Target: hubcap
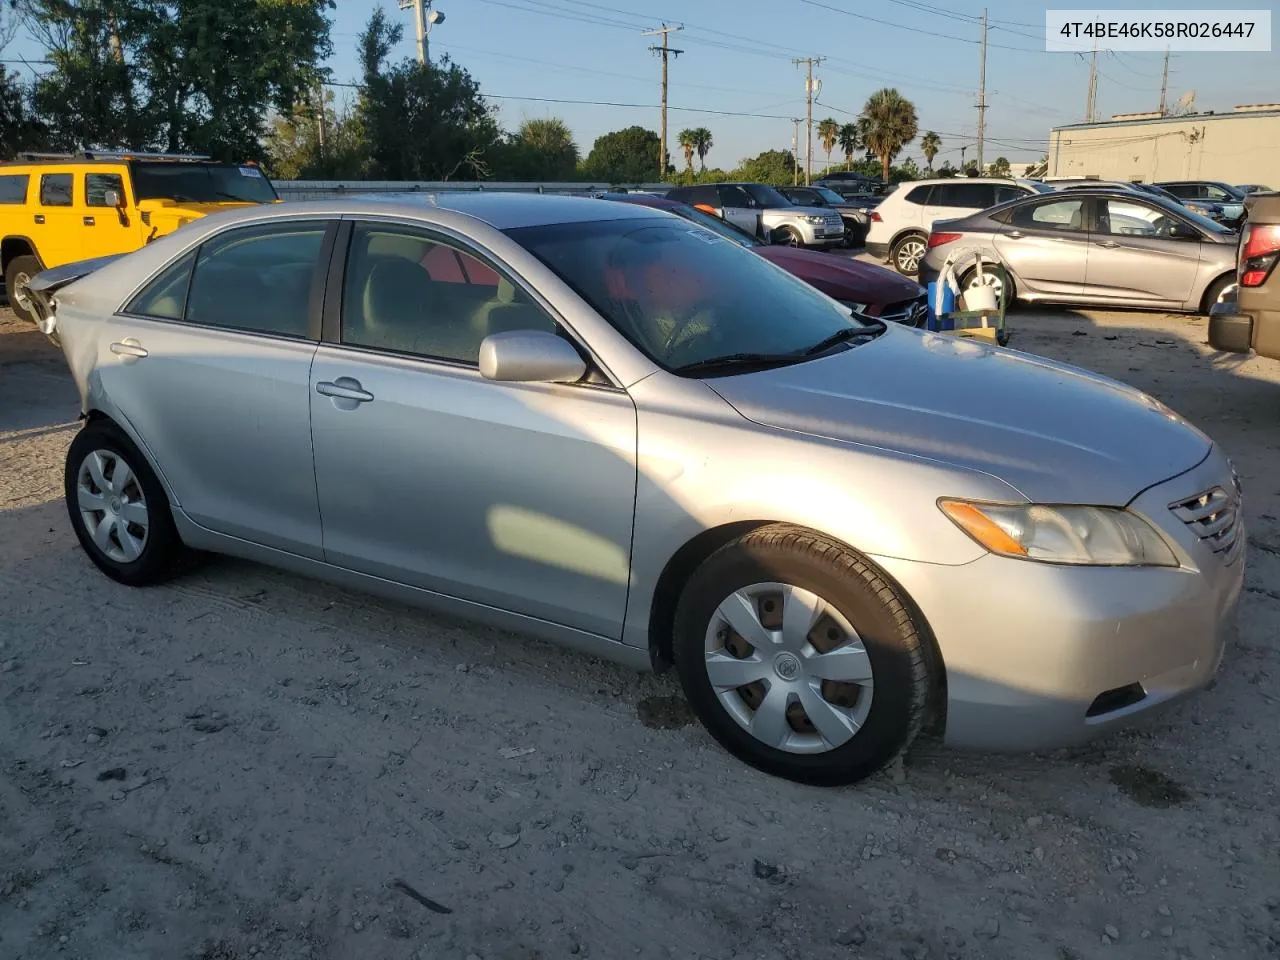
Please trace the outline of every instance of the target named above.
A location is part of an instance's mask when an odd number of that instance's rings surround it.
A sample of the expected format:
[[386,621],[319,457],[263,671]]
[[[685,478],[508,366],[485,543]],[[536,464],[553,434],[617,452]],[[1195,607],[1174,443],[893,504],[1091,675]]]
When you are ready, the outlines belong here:
[[798,754],[824,753],[843,745],[859,732],[870,711],[873,691],[873,670],[863,643],[850,622],[832,604],[811,591],[783,583],[758,583],[735,591],[718,605],[708,626],[705,639],[705,664],[709,680],[722,706],[739,725],[759,741],[776,749]]
[[918,270],[919,263],[925,252],[925,244],[917,239],[905,243],[901,246],[898,256],[898,265],[901,272],[915,274]]
[[1002,293],[1002,282],[997,276],[990,274],[984,274],[981,279],[975,274],[970,280],[966,289],[971,290],[981,287],[986,287],[991,289],[995,296],[998,303]]
[[14,289],[10,292],[17,305],[25,312],[30,312],[32,307],[28,286],[31,279],[29,275],[23,272],[15,273],[14,282]]
[[76,492],[78,509],[90,537],[97,549],[114,561],[128,563],[137,560],[145,547],[149,528],[147,505],[144,494],[135,474],[124,460],[114,452],[100,449],[92,452],[83,460],[77,474]]

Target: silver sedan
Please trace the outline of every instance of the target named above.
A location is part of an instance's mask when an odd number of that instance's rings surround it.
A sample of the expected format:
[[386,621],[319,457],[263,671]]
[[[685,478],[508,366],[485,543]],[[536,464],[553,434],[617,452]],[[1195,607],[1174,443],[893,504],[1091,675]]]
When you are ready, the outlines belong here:
[[824,785],[857,781],[898,756],[924,728],[963,748],[1029,750],[1083,741],[1205,686],[1218,667],[1241,588],[1246,540],[1232,465],[1212,441],[1152,398],[1112,380],[999,349],[866,320],[751,252],[665,212],[589,199],[444,194],[433,198],[281,204],[209,216],[118,260],[40,275],[33,284],[45,331],[58,336],[81,393],[86,422],[68,451],[65,492],[70,521],[89,559],[114,580],[140,587],[177,575],[202,551],[235,555],[563,643],[640,668],[675,668],[693,709],[719,743],[747,762],[777,775]]
[[978,283],[999,285],[993,274],[973,271],[973,251],[980,252],[986,262],[1003,262],[1014,286],[1012,296],[1025,301],[1156,309],[1206,313],[1235,279],[1237,233],[1170,200],[1134,189],[1076,189],[1014,200],[961,219],[934,221],[919,276],[922,285],[936,280],[948,256],[956,252],[962,290]]

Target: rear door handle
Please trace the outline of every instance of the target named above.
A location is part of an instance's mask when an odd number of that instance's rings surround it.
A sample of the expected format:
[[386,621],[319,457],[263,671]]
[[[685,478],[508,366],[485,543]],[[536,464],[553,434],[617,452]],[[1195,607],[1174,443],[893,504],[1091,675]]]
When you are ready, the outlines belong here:
[[34,222],[37,224],[45,224],[45,216],[42,214],[34,214]]
[[83,225],[88,226],[95,226],[95,218],[92,216],[83,216]]
[[353,378],[341,377],[332,382],[317,382],[316,387],[317,393],[326,396],[364,403],[374,400],[374,395],[364,390],[359,382]]
[[149,353],[135,338],[127,338],[124,340],[111,343],[109,348],[113,354],[125,357],[140,358],[148,357]]
[[1120,246],[1119,242],[1107,240],[1108,241],[1098,241],[1097,245],[1101,247],[1109,249],[1116,248]]
[[1004,233],[1004,237],[1005,236],[1012,239],[1021,239],[1024,235],[1021,231],[1013,230]]

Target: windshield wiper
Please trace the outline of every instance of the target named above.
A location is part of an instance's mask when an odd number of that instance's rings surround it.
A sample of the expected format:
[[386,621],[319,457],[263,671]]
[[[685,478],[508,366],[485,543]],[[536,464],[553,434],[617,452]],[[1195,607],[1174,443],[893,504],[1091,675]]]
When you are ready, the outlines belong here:
[[741,367],[764,367],[794,363],[800,360],[803,356],[793,353],[779,354],[757,353],[738,353],[700,360],[674,368],[674,372],[678,374],[709,371],[719,369],[729,369]]
[[868,326],[864,328],[851,327],[843,328],[804,351],[803,356],[810,357],[824,352],[840,344],[856,338],[864,338],[872,339],[883,333],[887,328],[885,322],[877,319],[868,318],[864,321]]

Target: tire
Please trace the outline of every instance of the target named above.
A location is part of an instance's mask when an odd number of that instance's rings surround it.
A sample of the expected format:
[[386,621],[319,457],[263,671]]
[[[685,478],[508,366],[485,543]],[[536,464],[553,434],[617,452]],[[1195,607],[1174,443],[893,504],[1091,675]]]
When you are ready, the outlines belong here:
[[[690,706],[713,737],[737,758],[771,775],[824,787],[852,783],[871,775],[905,751],[919,732],[927,706],[932,659],[905,600],[877,569],[850,549],[817,534],[787,525],[771,525],[748,533],[713,553],[692,575],[677,606],[673,646],[678,674]],[[799,630],[786,630],[782,611],[795,609]],[[726,621],[727,615],[762,645],[756,648]],[[826,607],[816,619],[803,611],[816,599]],[[850,681],[827,686],[833,676]],[[789,608],[787,596],[800,602]]]
[[927,250],[927,237],[919,233],[908,233],[895,240],[890,249],[890,261],[898,272],[906,276],[918,276],[920,262]]
[[5,288],[10,307],[18,318],[34,324],[37,318],[29,306],[24,306],[27,296],[24,291],[26,283],[42,269],[38,260],[32,256],[18,256],[11,261],[5,272]]
[[794,229],[787,227],[779,227],[776,232],[785,238],[785,244],[794,248],[802,248],[805,246],[801,237]]
[[[177,531],[165,491],[141,452],[120,429],[107,421],[92,421],[79,431],[68,451],[64,475],[64,491],[70,522],[83,549],[96,566],[111,579],[130,586],[144,586],[161,583],[186,571],[192,556],[183,545]],[[120,485],[122,467],[132,476]],[[85,510],[89,504],[102,509]],[[102,531],[96,541],[95,531]]]
[[1235,274],[1228,274],[1214,281],[1207,289],[1201,305],[1201,313],[1208,315],[1226,288],[1236,282]]

